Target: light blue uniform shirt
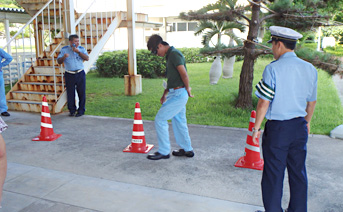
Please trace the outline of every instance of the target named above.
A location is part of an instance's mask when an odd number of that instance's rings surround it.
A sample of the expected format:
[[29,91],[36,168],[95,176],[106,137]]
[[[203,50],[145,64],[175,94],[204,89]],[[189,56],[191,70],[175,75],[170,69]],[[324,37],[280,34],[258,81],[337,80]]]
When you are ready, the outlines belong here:
[[298,117],[304,117],[307,115],[306,110],[307,102],[311,102],[317,100],[317,71],[312,64],[298,58],[294,52],[288,52],[284,54],[277,60],[267,65],[263,73],[263,78],[256,86],[257,91],[255,93],[257,97],[270,101],[270,104],[266,114],[266,119],[277,120],[287,120]]
[[[7,65],[13,60],[12,56],[7,53],[1,48],[0,49],[0,71],[2,71],[2,67],[6,66]],[[2,60],[5,59],[4,61]]]
[[[71,71],[76,71],[82,69],[84,69],[83,61],[84,61],[79,55],[79,54],[73,51],[71,46],[69,45],[63,47],[60,52],[57,59],[58,59],[64,56],[65,53],[69,54],[69,58],[68,56],[64,61],[64,65],[66,70]],[[81,46],[76,47],[78,48],[80,52],[88,56],[88,54],[85,48]]]

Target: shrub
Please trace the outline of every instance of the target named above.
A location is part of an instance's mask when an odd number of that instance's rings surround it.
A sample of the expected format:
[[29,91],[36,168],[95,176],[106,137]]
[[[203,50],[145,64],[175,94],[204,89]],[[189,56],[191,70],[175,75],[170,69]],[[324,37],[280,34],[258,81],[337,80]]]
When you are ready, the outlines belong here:
[[[105,77],[123,77],[128,74],[128,54],[126,49],[121,51],[106,52],[99,57],[96,63],[97,71],[100,76]],[[165,75],[165,61],[163,58],[153,55],[147,50],[137,50],[136,54],[137,60],[137,74],[141,74],[144,78],[152,78],[161,77]]]
[[334,47],[328,47],[324,49],[324,53],[325,52],[332,54],[336,56],[340,56],[339,57],[343,56],[343,46],[341,45],[337,45]]
[[336,71],[337,67],[340,63],[340,61],[334,55],[327,53],[323,52],[319,52],[315,50],[305,47],[296,50],[296,54],[301,58],[324,70],[328,72],[329,74],[333,74]]
[[207,62],[211,62],[213,61],[213,57],[211,56],[205,56],[200,54],[200,48],[179,48],[180,51],[184,56],[186,60],[186,63],[198,63]]
[[342,44],[343,42],[343,27],[339,26],[340,27],[334,26],[332,27],[326,27],[322,29],[323,35],[323,36],[328,37],[332,36],[332,37],[336,38],[334,39],[340,43],[338,44]]

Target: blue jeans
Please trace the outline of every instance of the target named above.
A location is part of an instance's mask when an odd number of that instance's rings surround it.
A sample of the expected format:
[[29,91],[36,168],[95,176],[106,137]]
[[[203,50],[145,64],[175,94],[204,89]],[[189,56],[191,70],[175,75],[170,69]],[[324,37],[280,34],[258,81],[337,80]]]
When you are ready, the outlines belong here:
[[155,118],[155,126],[157,134],[159,147],[158,152],[163,155],[166,155],[170,153],[170,144],[168,126],[168,120],[172,119],[172,125],[175,138],[176,142],[180,147],[186,151],[192,151],[191,141],[188,130],[186,115],[186,104],[188,100],[188,94],[185,88],[175,90],[170,88],[167,99],[162,105]]
[[0,71],[0,113],[5,112],[8,110],[7,104],[6,101],[5,87],[4,82],[3,73],[4,72]]

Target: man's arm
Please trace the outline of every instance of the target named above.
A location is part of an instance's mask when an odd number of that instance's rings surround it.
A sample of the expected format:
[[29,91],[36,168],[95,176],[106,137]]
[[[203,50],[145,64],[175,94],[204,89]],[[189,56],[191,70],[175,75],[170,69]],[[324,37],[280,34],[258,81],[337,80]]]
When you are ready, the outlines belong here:
[[90,60],[89,59],[89,56],[86,54],[82,52],[77,48],[73,47],[72,50],[77,53],[78,53],[81,58],[86,61]]
[[316,101],[311,101],[313,102],[307,102],[307,106],[306,108],[307,116],[306,114],[305,119],[308,123],[307,125],[308,131],[309,134],[310,132],[310,123],[315,109]]
[[163,104],[166,100],[166,96],[168,93],[169,92],[168,89],[165,89],[163,94],[160,100],[160,103]]
[[0,61],[1,65],[0,68],[5,66],[9,64],[13,59],[11,55],[10,55],[2,49],[1,50],[1,55],[5,60],[4,62]]
[[189,87],[189,80],[187,72],[184,65],[180,65],[176,67],[180,75],[182,80],[185,85],[185,87],[188,93],[189,97],[194,97],[191,93],[191,87]]
[[63,55],[63,57],[58,58],[57,61],[60,65],[61,64],[65,61],[64,60],[70,55],[66,53],[66,54]]
[[90,60],[89,59],[89,56],[79,51],[78,53],[81,58],[86,61]]
[[267,111],[269,107],[270,101],[259,98],[259,99],[256,110],[256,116],[255,123],[254,127],[256,130],[257,131],[253,131],[252,139],[254,144],[256,145],[258,144],[257,139],[258,138],[260,137],[261,132],[257,130],[260,129],[262,122],[263,121]]

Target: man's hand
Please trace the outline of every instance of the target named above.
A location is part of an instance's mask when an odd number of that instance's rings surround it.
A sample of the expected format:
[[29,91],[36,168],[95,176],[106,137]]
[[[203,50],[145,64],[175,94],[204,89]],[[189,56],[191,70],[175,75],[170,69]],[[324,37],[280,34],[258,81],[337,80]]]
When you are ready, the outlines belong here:
[[163,104],[166,100],[166,96],[167,95],[163,94],[160,100],[160,103]]
[[187,88],[189,89],[186,89],[188,93],[188,96],[192,98],[195,96],[191,94],[191,87]]
[[73,46],[72,49],[74,52],[79,53],[80,53],[79,49]]
[[258,140],[260,137],[261,131],[254,131],[252,135],[252,140],[255,145],[259,145],[259,140]]
[[67,53],[65,53],[63,57],[65,58],[69,57],[69,54]]

